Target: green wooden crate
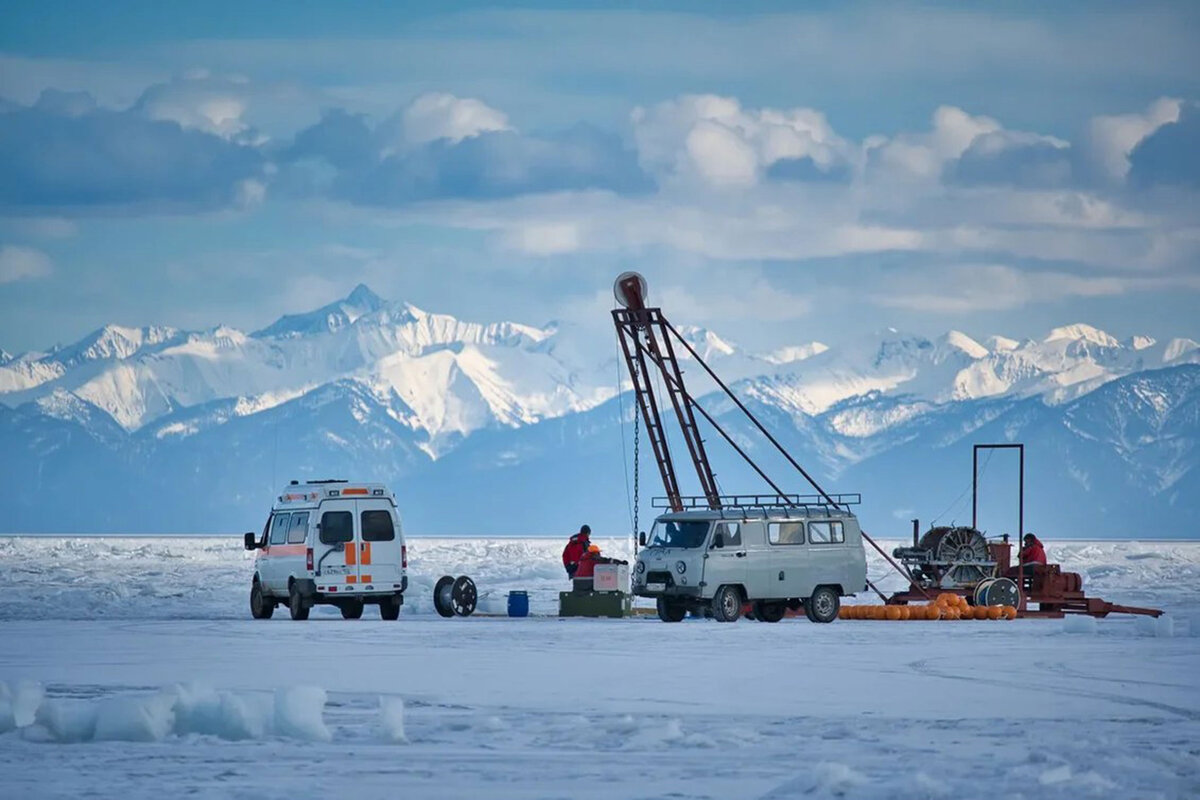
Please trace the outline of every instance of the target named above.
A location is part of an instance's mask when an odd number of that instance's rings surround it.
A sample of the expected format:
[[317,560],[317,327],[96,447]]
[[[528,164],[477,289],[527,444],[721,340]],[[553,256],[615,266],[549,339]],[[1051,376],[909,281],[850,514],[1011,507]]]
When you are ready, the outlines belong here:
[[603,617],[618,618],[630,615],[632,608],[632,596],[624,592],[563,592],[559,593],[559,617]]

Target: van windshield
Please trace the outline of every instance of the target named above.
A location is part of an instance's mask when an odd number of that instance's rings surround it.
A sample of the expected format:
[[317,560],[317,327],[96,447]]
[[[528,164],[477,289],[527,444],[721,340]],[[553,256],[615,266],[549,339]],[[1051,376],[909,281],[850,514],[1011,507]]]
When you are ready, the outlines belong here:
[[664,521],[660,520],[655,522],[651,535],[647,543],[647,547],[666,547],[697,548],[704,545],[711,522],[705,521]]

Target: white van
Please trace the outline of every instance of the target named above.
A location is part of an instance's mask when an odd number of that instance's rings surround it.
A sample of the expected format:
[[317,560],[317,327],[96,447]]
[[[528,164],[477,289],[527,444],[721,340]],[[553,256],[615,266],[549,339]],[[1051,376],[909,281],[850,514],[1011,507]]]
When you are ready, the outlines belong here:
[[834,506],[785,506],[690,510],[659,516],[634,565],[632,584],[634,595],[656,599],[659,618],[668,622],[680,622],[689,612],[705,614],[725,623],[737,620],[746,604],[751,604],[754,619],[778,623],[788,608],[805,611],[810,621],[826,623],[837,618],[842,596],[854,594],[866,585],[866,560],[858,519],[850,512]]
[[382,619],[397,620],[407,585],[407,553],[394,496],[384,485],[376,483],[350,483],[341,479],[303,482],[292,481],[278,497],[259,539],[252,532],[243,535],[246,550],[258,550],[250,595],[251,616],[258,619],[270,618],[277,604],[287,603],[292,620],[306,620],[313,604],[335,604],[347,620],[360,618],[366,604],[378,605]]

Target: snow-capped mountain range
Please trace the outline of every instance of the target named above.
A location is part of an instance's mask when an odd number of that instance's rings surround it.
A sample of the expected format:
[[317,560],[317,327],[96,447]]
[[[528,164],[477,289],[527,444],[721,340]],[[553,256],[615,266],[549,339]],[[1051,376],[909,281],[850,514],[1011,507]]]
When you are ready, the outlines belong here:
[[[387,479],[411,499],[404,511],[421,532],[537,532],[572,526],[578,514],[628,529],[632,402],[619,392],[614,343],[591,327],[469,322],[383,299],[361,284],[346,297],[314,311],[286,316],[254,333],[221,326],[205,331],[107,326],[75,343],[46,353],[0,354],[0,440],[8,454],[3,471],[25,489],[2,525],[9,530],[143,530],[156,532],[247,529],[285,479],[342,475]],[[852,479],[871,503],[872,494],[887,501],[862,512],[884,524],[959,492],[969,477],[970,441],[1026,439],[1032,469],[1053,472],[1052,488],[1111,510],[1093,516],[1118,536],[1127,517],[1110,509],[1125,494],[1131,515],[1161,501],[1163,525],[1192,525],[1187,535],[1200,534],[1198,502],[1178,491],[1195,483],[1200,345],[1188,338],[1159,342],[1141,335],[1122,341],[1086,324],[1056,327],[1044,339],[1019,341],[995,335],[981,342],[955,330],[933,339],[885,330],[837,347],[798,341],[766,353],[751,353],[713,331],[681,325],[680,332],[791,447],[831,483]],[[469,522],[438,509],[478,508],[483,500],[500,514]],[[722,396],[709,395],[701,401],[738,431],[739,422]],[[949,485],[917,483],[902,497],[893,490],[923,471]],[[641,472],[646,495],[659,493],[657,476],[648,461]],[[64,491],[86,502],[86,509],[54,502]],[[730,451],[725,473],[749,481]],[[690,369],[693,393],[708,391],[699,370]],[[740,434],[752,452],[757,446],[747,429]]]

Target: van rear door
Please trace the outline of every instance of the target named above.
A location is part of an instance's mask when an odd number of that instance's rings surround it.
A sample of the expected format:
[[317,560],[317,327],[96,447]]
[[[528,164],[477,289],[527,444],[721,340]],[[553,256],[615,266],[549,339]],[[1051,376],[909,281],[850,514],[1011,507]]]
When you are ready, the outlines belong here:
[[402,569],[402,538],[399,521],[394,508],[388,500],[381,498],[357,499],[356,507],[359,536],[357,544],[357,558],[360,586],[371,586],[374,590],[392,589],[401,585]]
[[320,576],[320,581],[343,585],[356,585],[358,581],[356,522],[355,500],[338,500],[323,502],[320,507],[319,527],[314,548],[314,566]]

